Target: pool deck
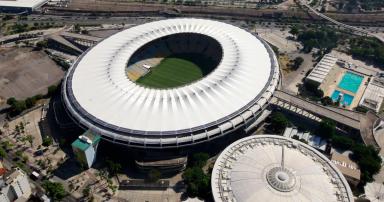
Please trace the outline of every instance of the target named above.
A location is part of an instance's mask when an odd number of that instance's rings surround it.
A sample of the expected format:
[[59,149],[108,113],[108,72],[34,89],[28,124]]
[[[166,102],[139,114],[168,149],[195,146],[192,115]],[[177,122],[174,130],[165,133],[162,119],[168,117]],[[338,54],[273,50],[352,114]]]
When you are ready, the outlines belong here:
[[[322,89],[324,93],[324,96],[328,96],[331,97],[333,92],[336,90],[340,91],[341,93],[348,94],[354,96],[354,98],[351,104],[350,105],[345,107],[347,109],[352,109],[358,106],[360,100],[367,86],[367,83],[368,77],[364,75],[349,70],[335,65],[334,69],[333,67],[324,81],[320,86],[320,89]],[[353,93],[349,91],[339,88],[338,85],[341,80],[343,76],[347,71],[349,71],[355,74],[358,74],[364,77],[359,88],[356,93]]]

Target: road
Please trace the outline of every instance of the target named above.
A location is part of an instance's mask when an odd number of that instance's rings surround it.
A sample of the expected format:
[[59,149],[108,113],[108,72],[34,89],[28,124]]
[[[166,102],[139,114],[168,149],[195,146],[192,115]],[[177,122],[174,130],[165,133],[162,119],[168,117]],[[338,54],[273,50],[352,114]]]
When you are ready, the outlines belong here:
[[384,43],[384,37],[380,36],[380,35],[369,32],[363,29],[358,28],[353,26],[348,25],[335,20],[319,12],[307,4],[303,1],[301,1],[301,4],[306,7],[312,12],[316,15],[337,25],[345,28],[350,30],[354,32],[377,38],[379,40]]

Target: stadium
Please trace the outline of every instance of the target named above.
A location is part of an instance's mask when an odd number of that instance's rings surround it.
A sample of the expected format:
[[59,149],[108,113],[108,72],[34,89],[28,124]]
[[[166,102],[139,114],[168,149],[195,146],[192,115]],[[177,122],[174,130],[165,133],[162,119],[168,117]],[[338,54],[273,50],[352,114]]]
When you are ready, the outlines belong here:
[[132,148],[161,149],[186,147],[213,140],[249,126],[255,122],[266,107],[278,84],[279,78],[279,69],[276,57],[269,45],[255,35],[232,25],[212,20],[179,18],[163,20],[136,26],[113,35],[103,40],[83,54],[68,71],[63,82],[62,97],[66,111],[79,126],[100,135],[104,140]]

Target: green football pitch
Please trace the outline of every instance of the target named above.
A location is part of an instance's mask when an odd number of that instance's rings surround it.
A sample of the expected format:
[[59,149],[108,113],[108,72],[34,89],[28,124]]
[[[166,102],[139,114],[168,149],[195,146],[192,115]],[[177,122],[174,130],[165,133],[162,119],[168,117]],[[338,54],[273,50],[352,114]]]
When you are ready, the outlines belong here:
[[172,55],[162,60],[158,66],[152,67],[149,73],[142,77],[137,80],[136,82],[144,86],[155,88],[171,88],[180,86],[188,84],[201,78],[213,70],[215,66],[213,61],[199,54],[197,55],[190,54],[186,55]]

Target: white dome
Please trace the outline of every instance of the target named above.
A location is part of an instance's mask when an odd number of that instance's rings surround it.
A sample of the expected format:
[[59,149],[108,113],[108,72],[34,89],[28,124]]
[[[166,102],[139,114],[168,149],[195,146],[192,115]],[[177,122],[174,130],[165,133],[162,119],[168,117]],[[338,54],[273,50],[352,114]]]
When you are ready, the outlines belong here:
[[216,202],[243,202],[264,201],[305,202],[303,201],[320,202],[353,202],[353,194],[345,178],[335,165],[332,164],[329,159],[315,149],[299,141],[276,135],[254,135],[239,140],[231,144],[220,154],[215,163],[212,173],[211,184],[213,196]]
[[[178,144],[184,141],[180,135],[193,142],[199,139],[209,139],[209,130],[218,129],[212,134],[216,135],[249,119],[262,108],[272,95],[278,83],[279,73],[277,62],[273,52],[269,46],[252,34],[232,25],[211,20],[195,19],[170,19],[140,25],[120,32],[102,41],[81,56],[68,72],[64,82],[64,99],[66,107],[72,116],[83,125],[114,141],[118,139],[122,142],[130,142],[140,144]],[[188,85],[176,88],[166,89],[158,89],[148,88],[137,84],[129,79],[125,71],[128,60],[139,48],[152,41],[165,36],[179,33],[196,33],[209,36],[216,40],[221,46],[223,50],[221,61],[214,71],[205,77]]]

